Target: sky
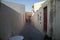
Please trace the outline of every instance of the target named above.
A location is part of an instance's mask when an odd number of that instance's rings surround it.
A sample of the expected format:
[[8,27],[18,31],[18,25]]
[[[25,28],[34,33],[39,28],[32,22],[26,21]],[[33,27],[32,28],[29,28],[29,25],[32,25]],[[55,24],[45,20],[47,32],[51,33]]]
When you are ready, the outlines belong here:
[[21,4],[24,4],[25,6],[25,11],[30,12],[32,11],[32,5],[35,3],[43,1],[44,0],[4,0],[6,1],[13,2]]

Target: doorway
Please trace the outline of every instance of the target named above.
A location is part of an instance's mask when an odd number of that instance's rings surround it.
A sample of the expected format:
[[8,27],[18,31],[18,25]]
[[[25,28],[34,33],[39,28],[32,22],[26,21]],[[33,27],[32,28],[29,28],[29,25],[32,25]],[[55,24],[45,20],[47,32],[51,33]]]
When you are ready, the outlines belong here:
[[47,7],[48,6],[44,7],[44,32],[47,32]]

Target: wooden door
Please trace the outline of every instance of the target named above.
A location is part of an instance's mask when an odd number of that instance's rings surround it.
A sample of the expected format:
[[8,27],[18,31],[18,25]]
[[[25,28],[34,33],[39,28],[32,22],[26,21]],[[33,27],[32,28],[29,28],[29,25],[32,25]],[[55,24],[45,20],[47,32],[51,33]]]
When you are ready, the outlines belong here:
[[47,7],[45,7],[44,10],[44,32],[47,32]]

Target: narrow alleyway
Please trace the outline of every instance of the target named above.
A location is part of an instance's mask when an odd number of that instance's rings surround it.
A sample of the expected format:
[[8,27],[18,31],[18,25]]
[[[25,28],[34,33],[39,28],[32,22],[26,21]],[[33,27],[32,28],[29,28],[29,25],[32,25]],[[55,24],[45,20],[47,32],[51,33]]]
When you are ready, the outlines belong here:
[[40,32],[39,31],[39,30],[34,27],[29,21],[28,24],[27,22],[23,31],[22,31],[20,35],[23,35],[24,36],[24,40],[43,40],[43,36],[44,37],[42,33]]

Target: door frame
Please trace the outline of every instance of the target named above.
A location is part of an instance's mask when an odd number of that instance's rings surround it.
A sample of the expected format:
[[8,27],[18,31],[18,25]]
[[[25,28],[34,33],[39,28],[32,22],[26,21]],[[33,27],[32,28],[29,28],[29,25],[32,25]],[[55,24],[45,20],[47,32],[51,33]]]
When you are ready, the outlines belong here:
[[[48,16],[47,18],[48,14],[47,16],[48,12],[47,7],[46,5],[43,9],[43,17],[44,15],[43,19],[43,23],[44,21],[43,26],[43,31],[46,32],[47,32],[47,20]],[[45,15],[45,13],[46,13],[46,14]],[[46,19],[45,20],[45,18],[46,18]]]

